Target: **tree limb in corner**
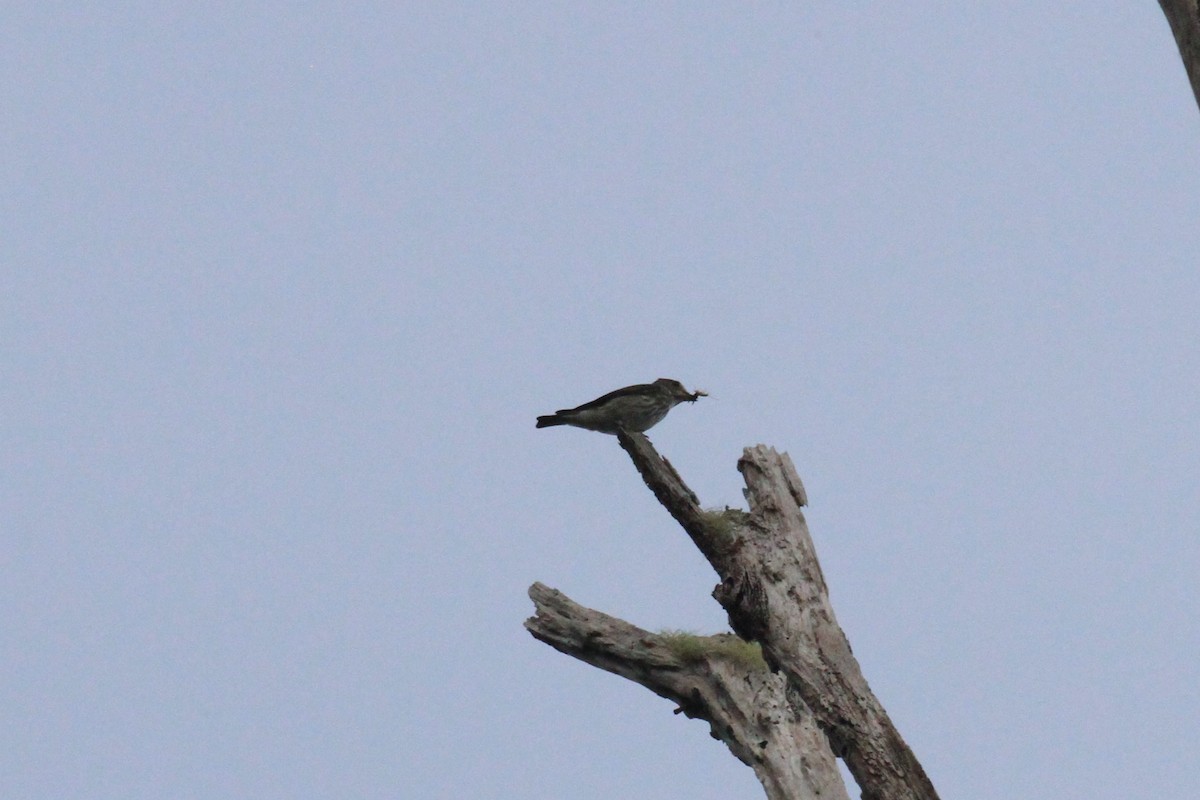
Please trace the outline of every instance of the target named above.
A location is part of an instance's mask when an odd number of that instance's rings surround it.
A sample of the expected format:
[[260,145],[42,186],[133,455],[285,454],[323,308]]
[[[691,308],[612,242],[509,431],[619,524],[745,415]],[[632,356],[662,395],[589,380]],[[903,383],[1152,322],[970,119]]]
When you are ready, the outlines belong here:
[[1167,19],[1175,39],[1198,106],[1200,106],[1200,11],[1197,0],[1158,0]]

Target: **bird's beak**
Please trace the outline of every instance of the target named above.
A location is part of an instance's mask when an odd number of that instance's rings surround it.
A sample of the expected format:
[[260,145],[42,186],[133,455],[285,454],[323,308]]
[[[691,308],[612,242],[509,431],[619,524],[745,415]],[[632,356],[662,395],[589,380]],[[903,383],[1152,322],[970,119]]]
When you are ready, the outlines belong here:
[[707,392],[698,389],[692,393],[687,393],[685,389],[685,399],[690,402],[694,402],[700,397],[707,396]]

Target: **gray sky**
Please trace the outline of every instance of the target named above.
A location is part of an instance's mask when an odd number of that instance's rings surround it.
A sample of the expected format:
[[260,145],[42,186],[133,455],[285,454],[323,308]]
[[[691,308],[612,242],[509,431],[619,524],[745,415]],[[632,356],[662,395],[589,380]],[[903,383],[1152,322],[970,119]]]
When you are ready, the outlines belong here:
[[534,430],[534,417],[627,384],[671,376],[712,396],[675,411],[651,436],[708,505],[741,505],[740,448],[760,441],[790,452],[811,496],[810,522],[840,620],[873,687],[947,799],[1193,797],[1200,785],[1200,538],[1197,533],[1200,301],[1200,119],[1165,21],[1156,4],[712,4],[660,3],[249,5],[15,6],[0,31],[2,447],[0,569],[0,793],[6,798],[692,798],[759,797],[753,774],[668,702],[535,643],[522,628],[534,579],[647,628],[724,629],[713,573],[643,486],[613,438],[571,429]]

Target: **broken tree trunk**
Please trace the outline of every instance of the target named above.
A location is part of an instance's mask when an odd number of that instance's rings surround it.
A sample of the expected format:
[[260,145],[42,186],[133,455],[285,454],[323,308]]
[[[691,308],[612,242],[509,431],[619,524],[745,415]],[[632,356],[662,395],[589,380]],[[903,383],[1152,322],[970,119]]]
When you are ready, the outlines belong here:
[[[637,682],[677,702],[686,714],[708,720],[713,732],[738,758],[754,767],[769,797],[793,800],[827,795],[834,755],[842,757],[866,800],[937,800],[936,791],[867,684],[834,615],[801,507],[806,504],[805,491],[788,456],[761,445],[746,449],[737,465],[745,480],[749,511],[706,512],[673,468],[641,434],[621,433],[617,436],[647,484],[713,566],[721,580],[712,594],[727,612],[732,629],[741,639],[761,645],[761,655],[778,684],[763,683],[748,673],[727,673],[728,664],[712,655],[682,671],[678,663],[663,664],[665,642],[620,620],[578,606],[560,594],[537,583],[529,590],[538,612],[525,623],[533,635],[566,653]],[[752,681],[765,692],[740,696],[728,688]],[[820,738],[804,734],[806,720],[816,723]],[[774,737],[761,735],[767,728],[777,731]]]

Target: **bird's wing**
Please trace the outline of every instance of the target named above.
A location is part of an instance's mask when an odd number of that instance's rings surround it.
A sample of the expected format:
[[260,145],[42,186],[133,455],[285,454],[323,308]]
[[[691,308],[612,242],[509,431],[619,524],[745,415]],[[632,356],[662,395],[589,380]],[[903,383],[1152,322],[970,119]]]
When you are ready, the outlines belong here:
[[598,407],[617,397],[633,394],[638,394],[647,390],[652,384],[639,384],[625,387],[608,393],[600,397],[572,409],[566,409],[558,411],[557,413],[584,411]]

